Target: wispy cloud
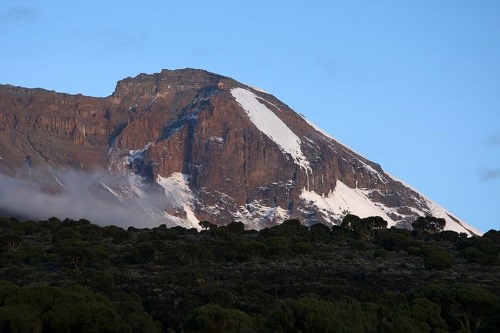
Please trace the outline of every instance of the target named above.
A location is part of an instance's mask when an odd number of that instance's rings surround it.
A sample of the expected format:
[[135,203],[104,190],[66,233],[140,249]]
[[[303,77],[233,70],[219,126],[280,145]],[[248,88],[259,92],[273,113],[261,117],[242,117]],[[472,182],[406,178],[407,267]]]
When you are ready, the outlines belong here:
[[118,29],[103,29],[105,30],[100,30],[78,31],[74,32],[75,37],[75,42],[79,43],[83,41],[90,43],[97,44],[106,49],[114,51],[121,51],[130,48],[141,48],[148,39],[148,34],[144,31],[130,31]]
[[0,21],[6,22],[7,21],[22,21],[31,19],[35,17],[36,17],[36,11],[34,8],[26,6],[14,6],[2,11],[0,11]]
[[323,59],[319,59],[316,63],[316,67],[320,68],[328,77],[332,77],[335,75],[337,67],[335,62],[332,60],[321,58]]
[[481,142],[483,145],[492,146],[500,146],[500,136],[499,136],[495,134],[492,134],[484,138],[483,139]]
[[480,171],[480,179],[484,182],[486,182],[491,181],[496,179],[500,179],[500,168],[485,168]]
[[65,185],[55,192],[55,187],[38,182],[31,178],[21,177],[10,177],[0,173],[0,211],[23,218],[38,219],[46,219],[54,216],[62,218],[71,218],[77,220],[81,218],[86,218],[97,224],[104,225],[117,225],[123,227],[133,226],[138,227],[153,227],[163,223],[170,224],[162,214],[167,205],[165,197],[162,192],[145,193],[144,197],[133,200],[118,200],[112,193],[110,189],[119,180],[112,177],[103,172],[95,172],[91,174],[73,171],[60,172],[57,178],[57,182]]
[[[500,178],[500,167],[485,167],[479,171],[479,176],[482,182],[489,182]],[[488,147],[487,149],[495,149],[500,148],[500,136],[496,134],[491,134],[481,139],[481,145]]]

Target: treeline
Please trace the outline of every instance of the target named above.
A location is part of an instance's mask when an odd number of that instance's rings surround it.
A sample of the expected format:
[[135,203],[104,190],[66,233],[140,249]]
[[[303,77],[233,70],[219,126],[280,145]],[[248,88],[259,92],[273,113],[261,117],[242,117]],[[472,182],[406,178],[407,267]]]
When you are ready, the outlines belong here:
[[297,220],[289,220],[277,226],[258,231],[246,230],[240,221],[220,227],[207,221],[199,222],[203,230],[159,227],[153,229],[121,228],[114,226],[101,227],[84,220],[19,221],[0,217],[0,332],[460,332],[500,332],[500,231],[490,230],[481,237],[471,237],[451,231],[442,231],[445,220],[423,216],[413,223],[413,230],[387,228],[387,222],[378,217],[361,218],[348,214],[340,226],[329,227],[319,223],[307,228]]

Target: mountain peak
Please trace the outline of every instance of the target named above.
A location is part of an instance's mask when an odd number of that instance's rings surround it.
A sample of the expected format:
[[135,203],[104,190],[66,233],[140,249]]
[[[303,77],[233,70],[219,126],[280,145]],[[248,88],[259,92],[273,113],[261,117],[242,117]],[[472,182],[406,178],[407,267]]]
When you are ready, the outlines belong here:
[[160,73],[148,74],[142,73],[132,78],[129,77],[119,81],[113,94],[114,97],[122,97],[128,95],[133,95],[138,96],[148,94],[153,94],[167,92],[176,92],[203,88],[209,86],[216,86],[223,79],[228,78],[200,69],[187,68],[174,70],[163,69]]
[[[61,170],[82,169],[88,172],[102,168],[123,181],[98,181],[95,188],[99,188],[122,206],[127,202],[135,202],[156,224],[179,225],[198,228],[198,220],[210,220],[217,224],[226,224],[238,219],[251,228],[261,228],[279,223],[288,218],[297,218],[308,224],[320,223],[337,224],[349,213],[365,217],[372,215],[382,216],[391,226],[408,227],[418,216],[432,215],[446,219],[446,229],[474,234],[478,232],[410,187],[386,174],[379,165],[364,158],[326,134],[272,95],[220,75],[197,69],[165,70],[155,74],[142,74],[119,81],[113,94],[107,98],[95,98],[21,89],[0,90],[0,172],[14,174],[21,170],[32,178],[42,168],[45,175],[36,179],[53,179],[51,186],[63,193],[67,187],[61,179]],[[154,205],[143,201],[154,192]],[[48,217],[57,215],[57,207],[53,207]],[[10,207],[0,207],[0,211]]]

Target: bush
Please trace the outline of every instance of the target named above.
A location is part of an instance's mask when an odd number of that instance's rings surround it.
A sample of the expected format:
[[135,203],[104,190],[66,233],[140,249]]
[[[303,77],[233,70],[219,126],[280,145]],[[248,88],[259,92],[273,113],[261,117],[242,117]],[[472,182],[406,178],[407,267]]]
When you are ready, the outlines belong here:
[[426,269],[433,270],[439,270],[451,268],[453,264],[454,260],[451,254],[444,250],[431,245],[424,245],[422,249],[422,253],[424,261],[424,265]]
[[271,332],[372,332],[376,331],[376,314],[368,310],[363,308],[359,302],[349,297],[342,297],[339,301],[333,302],[324,301],[314,298],[304,298],[296,300],[286,300],[271,312],[268,316],[266,325]]
[[124,319],[119,316],[110,300],[102,295],[94,293],[89,290],[80,287],[68,288],[46,287],[20,287],[10,284],[1,284],[0,289],[1,300],[0,309],[0,331],[21,332],[42,332],[41,326],[45,330],[52,332],[131,332],[131,328]]
[[266,244],[268,248],[268,253],[272,255],[285,255],[290,253],[290,248],[291,242],[289,238],[284,236],[275,236],[277,237],[272,237],[266,240]]
[[218,305],[213,304],[209,304],[195,310],[187,319],[187,328],[189,332],[212,333],[239,332],[246,333],[256,332],[254,323],[251,317],[250,317],[245,313],[239,310],[230,308],[223,308]]
[[469,262],[473,262],[478,263],[484,265],[489,265],[493,264],[497,261],[498,255],[498,248],[490,238],[486,237],[479,238],[474,238],[470,240],[460,243],[461,253]]
[[420,217],[412,223],[413,232],[415,235],[426,234],[433,234],[439,232],[443,230],[446,224],[445,219],[431,216],[427,216],[423,217]]
[[325,242],[329,240],[330,238],[330,229],[327,225],[320,223],[316,223],[311,226],[309,231],[310,237],[311,240],[316,241]]
[[374,258],[386,258],[388,256],[388,252],[384,250],[380,249],[375,251],[374,252]]
[[397,229],[393,228],[379,232],[376,238],[376,242],[382,245],[384,249],[391,251],[407,250],[410,245],[410,236],[407,230]]

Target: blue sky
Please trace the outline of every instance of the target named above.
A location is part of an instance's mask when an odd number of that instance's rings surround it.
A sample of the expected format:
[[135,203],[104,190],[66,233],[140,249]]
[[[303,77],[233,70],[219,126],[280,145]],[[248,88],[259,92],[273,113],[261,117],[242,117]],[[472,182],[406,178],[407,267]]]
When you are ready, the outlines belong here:
[[500,228],[500,0],[437,0],[402,1],[398,0],[308,1],[257,0],[253,1],[134,1],[0,0],[0,83],[105,97],[113,92],[117,80],[142,73],[155,73],[164,68],[202,68],[269,91],[355,151],[380,164],[385,171],[417,189],[462,219],[483,231]]

